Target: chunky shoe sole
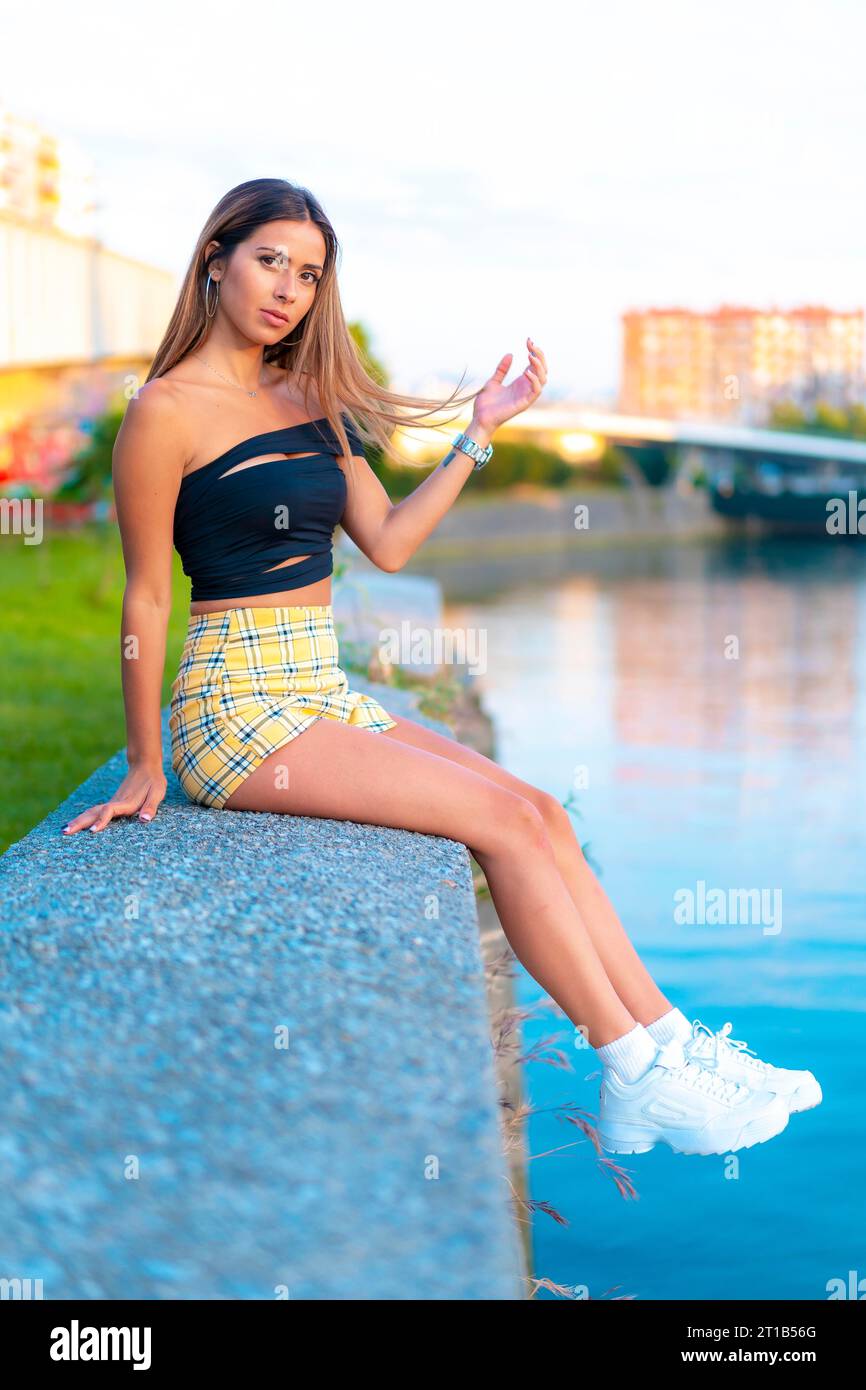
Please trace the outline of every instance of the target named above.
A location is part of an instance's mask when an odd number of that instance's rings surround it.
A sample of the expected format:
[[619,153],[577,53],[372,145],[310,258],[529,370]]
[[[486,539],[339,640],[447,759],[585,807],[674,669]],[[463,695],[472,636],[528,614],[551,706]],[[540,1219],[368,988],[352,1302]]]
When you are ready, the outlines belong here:
[[741,1125],[732,1135],[732,1142],[721,1144],[718,1131],[711,1141],[707,1138],[701,1147],[701,1135],[694,1136],[695,1144],[684,1136],[668,1135],[657,1131],[654,1138],[646,1138],[652,1131],[643,1126],[630,1125],[626,1122],[611,1122],[604,1130],[598,1129],[600,1145],[607,1151],[620,1154],[632,1154],[648,1152],[659,1142],[667,1144],[674,1152],[686,1154],[719,1155],[750,1147],[776,1136],[786,1128],[789,1118],[787,1109],[771,1108]]

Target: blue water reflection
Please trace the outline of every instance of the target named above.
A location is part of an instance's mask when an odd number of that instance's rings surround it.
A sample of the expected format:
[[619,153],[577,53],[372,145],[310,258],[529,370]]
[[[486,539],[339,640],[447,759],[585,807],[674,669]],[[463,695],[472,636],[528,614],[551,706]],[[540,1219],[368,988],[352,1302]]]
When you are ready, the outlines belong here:
[[[542,1214],[534,1221],[535,1273],[604,1296],[609,1289],[643,1298],[826,1298],[826,1282],[854,1270],[866,1281],[865,1207],[858,1191],[864,1136],[862,1090],[866,960],[862,947],[866,909],[866,757],[866,552],[855,543],[786,541],[611,549],[542,588],[529,583],[483,602],[450,605],[448,623],[485,625],[489,669],[477,678],[497,727],[499,762],[564,800],[578,779],[576,830],[600,868],[602,883],[649,969],[674,1004],[717,1028],[730,1018],[734,1034],[777,1065],[810,1067],[825,1088],[819,1108],[793,1117],[781,1137],[739,1154],[739,1177],[726,1176],[731,1159],[676,1155],[663,1146],[644,1156],[622,1157],[640,1198],[624,1202],[585,1142],[529,1164],[532,1195],[555,1206],[572,1223],[564,1229]],[[674,918],[675,893],[700,885],[725,891],[763,889],[781,907],[777,919],[682,924]],[[597,1114],[599,1061],[592,1050],[574,1053],[573,1075],[535,1063],[526,1071],[530,1100],[543,1112],[571,1100]],[[531,1121],[530,1151],[540,1153],[580,1137],[547,1112]],[[524,1027],[527,1044],[557,1027],[571,1044],[569,1021],[544,1015]],[[525,971],[520,976],[520,1002],[536,1000],[541,992]]]

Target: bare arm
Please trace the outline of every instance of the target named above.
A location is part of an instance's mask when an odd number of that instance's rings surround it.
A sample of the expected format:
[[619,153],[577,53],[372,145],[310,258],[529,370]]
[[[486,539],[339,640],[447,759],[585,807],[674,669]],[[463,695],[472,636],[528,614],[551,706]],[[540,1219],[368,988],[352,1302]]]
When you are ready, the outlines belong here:
[[115,443],[113,459],[114,492],[126,573],[121,619],[121,669],[127,731],[128,765],[162,766],[161,725],[161,691],[164,671],[167,627],[172,601],[172,562],[174,510],[185,460],[185,448],[172,386],[157,379],[147,384],[129,405]]
[[186,456],[181,412],[177,409],[174,386],[158,378],[144,386],[128,405],[113,450],[113,484],[126,573],[121,616],[121,676],[126,719],[128,773],[112,801],[91,809],[70,821],[68,830],[104,828],[113,815],[139,813],[150,819],[166,791],[161,734],[161,693],[165,662],[167,624],[170,615],[174,509]]
[[[452,449],[418,487],[396,505],[392,503],[376,476],[363,459],[353,475],[359,484],[351,490],[341,522],[343,528],[372,562],[389,573],[402,568],[445,515],[459,494],[475,466],[474,461],[461,451]],[[475,398],[473,416],[465,433],[481,447],[486,447],[498,426],[525,409],[540,395],[547,377],[546,361],[542,350],[527,339],[530,367],[506,388],[503,383],[513,357],[510,352],[502,358],[493,374]]]
[[[356,465],[352,478],[359,479],[357,486],[351,489],[340,525],[369,559],[381,569],[390,572],[401,569],[430,534],[452,505],[474,468],[474,462],[460,450],[451,450],[430,474],[406,497],[396,504],[391,503],[383,486],[367,463]],[[474,419],[465,432],[483,448],[488,444],[491,432]]]

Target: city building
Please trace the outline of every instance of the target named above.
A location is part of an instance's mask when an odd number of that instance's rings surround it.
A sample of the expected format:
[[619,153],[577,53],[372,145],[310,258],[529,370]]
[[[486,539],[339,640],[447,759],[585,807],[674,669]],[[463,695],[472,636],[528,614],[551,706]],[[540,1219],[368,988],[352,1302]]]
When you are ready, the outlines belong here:
[[622,369],[620,408],[624,413],[690,419],[719,419],[757,425],[766,424],[773,404],[790,401],[808,411],[820,401],[842,407],[864,400],[864,310],[836,311],[823,306],[802,306],[786,309],[723,305],[707,313],[678,307],[628,311],[623,316]]

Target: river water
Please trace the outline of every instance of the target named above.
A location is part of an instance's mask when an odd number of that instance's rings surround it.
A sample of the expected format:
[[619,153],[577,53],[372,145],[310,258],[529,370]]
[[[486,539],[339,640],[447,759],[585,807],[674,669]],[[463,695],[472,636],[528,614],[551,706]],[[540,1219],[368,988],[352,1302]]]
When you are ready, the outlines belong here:
[[[866,1013],[866,794],[866,552],[861,541],[829,540],[720,541],[605,549],[576,560],[523,561],[510,586],[485,587],[483,565],[441,571],[448,626],[473,628],[487,646],[476,679],[497,728],[497,760],[520,777],[576,803],[575,829],[644,962],[672,1002],[717,1030],[725,1022],[766,1061],[814,1070],[825,1092],[819,1108],[793,1116],[781,1136],[732,1156],[677,1155],[664,1145],[645,1155],[615,1156],[637,1188],[637,1199],[623,1199],[589,1142],[556,1112],[570,1102],[597,1114],[599,1061],[594,1051],[574,1048],[574,1029],[564,1016],[544,1011],[523,1026],[526,1047],[554,1033],[572,1062],[570,1073],[536,1061],[526,1066],[530,1153],[542,1155],[529,1163],[530,1195],[558,1210],[567,1227],[540,1213],[533,1216],[534,1273],[601,1298],[825,1299],[832,1280],[866,1280],[864,1203],[859,1189],[864,1149],[863,1062]],[[521,968],[518,1001],[529,1007],[543,992]],[[717,889],[718,916],[701,907]]]

